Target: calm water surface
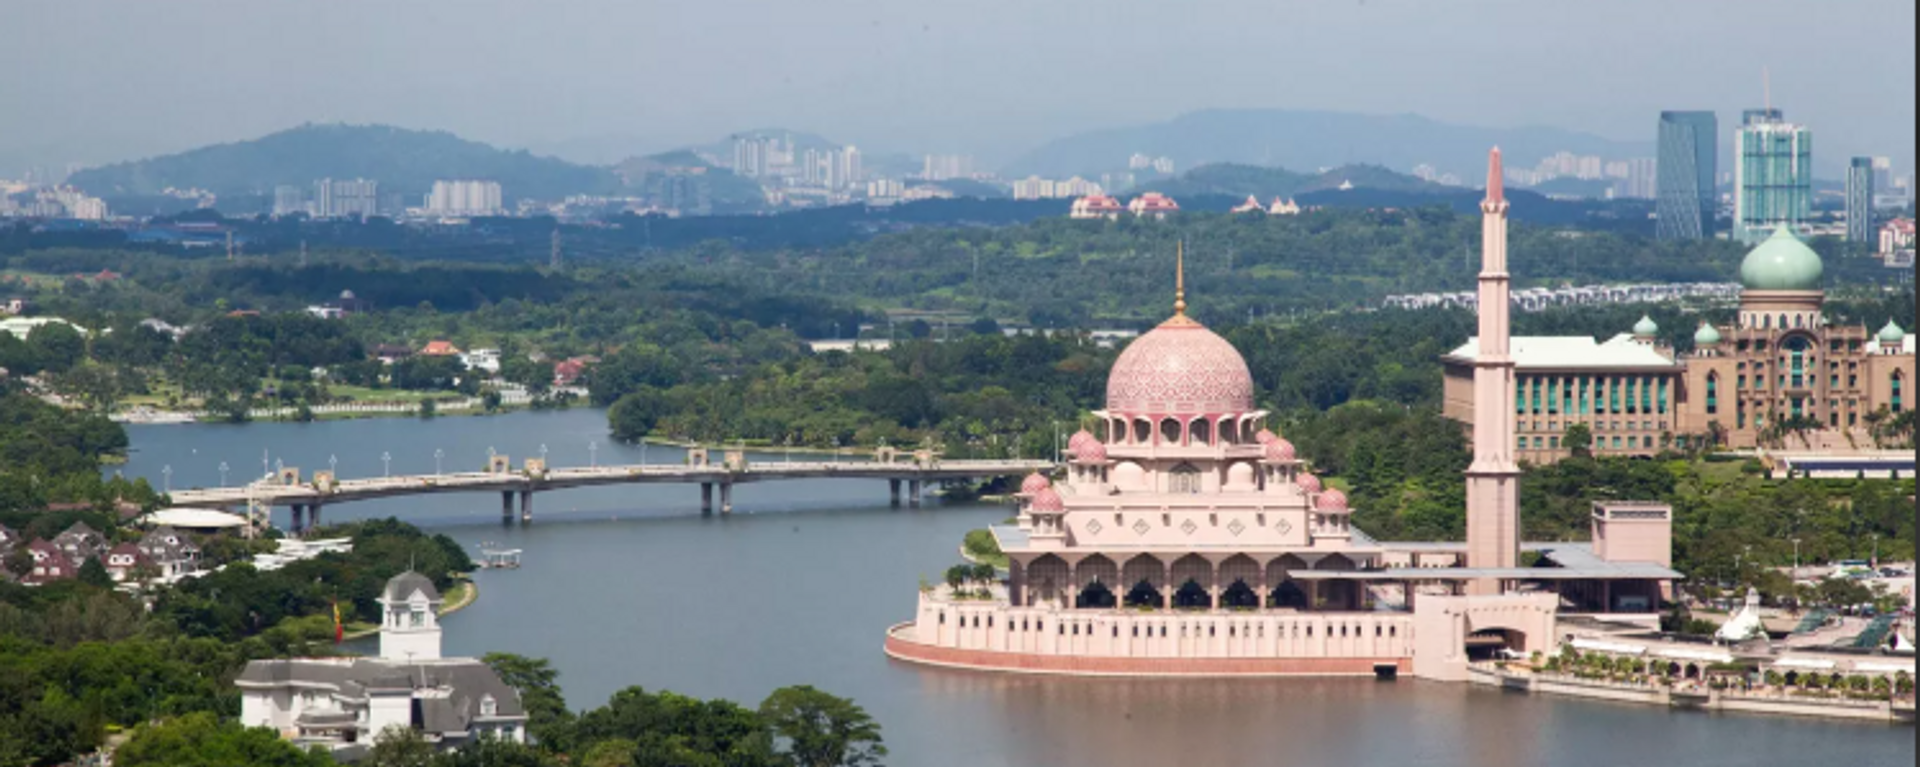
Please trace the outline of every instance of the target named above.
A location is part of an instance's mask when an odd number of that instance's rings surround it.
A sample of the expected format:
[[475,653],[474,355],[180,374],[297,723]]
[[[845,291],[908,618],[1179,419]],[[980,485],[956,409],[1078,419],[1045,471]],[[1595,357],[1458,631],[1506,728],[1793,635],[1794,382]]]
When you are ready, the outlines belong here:
[[[921,510],[889,509],[884,481],[811,480],[738,486],[732,518],[698,516],[698,486],[655,485],[538,493],[533,527],[501,526],[495,493],[453,494],[341,504],[325,509],[328,521],[391,515],[443,532],[471,547],[491,542],[526,549],[522,570],[478,573],[482,599],[445,621],[447,653],[475,656],[494,649],[551,658],[574,708],[592,707],[627,685],[731,698],[752,706],[777,686],[805,683],[854,699],[880,719],[895,765],[942,767],[997,765],[1300,765],[1565,766],[1717,765],[1870,766],[1915,764],[1913,728],[1695,713],[1513,694],[1410,680],[1125,681],[1037,678],[925,669],[888,660],[880,650],[885,627],[911,617],[919,578],[935,580],[954,560],[962,532],[1008,516],[1004,506],[932,504]],[[122,471],[162,484],[168,466],[173,487],[217,484],[222,460],[234,485],[260,473],[262,453],[310,471],[336,459],[342,477],[379,475],[385,451],[395,474],[433,472],[436,448],[446,471],[480,469],[490,447],[519,459],[546,449],[554,465],[587,464],[592,441],[600,463],[639,463],[640,448],[608,444],[602,412],[582,410],[426,421],[395,419],[299,424],[132,426],[133,455]],[[652,446],[649,462],[678,462],[679,451]]]

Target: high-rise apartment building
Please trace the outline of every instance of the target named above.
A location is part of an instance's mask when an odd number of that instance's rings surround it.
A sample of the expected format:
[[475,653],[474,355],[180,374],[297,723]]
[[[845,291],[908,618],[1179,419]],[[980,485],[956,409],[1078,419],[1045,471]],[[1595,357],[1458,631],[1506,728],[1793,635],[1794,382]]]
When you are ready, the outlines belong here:
[[306,197],[301,187],[290,185],[280,185],[275,188],[273,210],[273,216],[283,216],[307,212]]
[[1780,109],[1746,109],[1741,125],[1735,133],[1734,237],[1750,245],[1765,239],[1780,225],[1798,230],[1810,213],[1812,172],[1811,159],[1812,139],[1808,127],[1786,122]]
[[1855,243],[1873,242],[1877,237],[1877,231],[1874,225],[1874,203],[1875,181],[1873,157],[1854,157],[1850,161],[1846,177],[1846,240]]
[[930,155],[925,155],[922,177],[928,180],[939,180],[971,177],[973,173],[973,157],[966,155]]
[[377,215],[379,210],[378,181],[364,179],[336,180],[328,178],[316,181],[313,202],[313,215],[324,218],[357,216],[364,217]]
[[436,180],[426,199],[426,209],[430,214],[452,216],[479,216],[496,215],[503,209],[501,185],[497,182],[478,180]]
[[748,178],[757,178],[764,174],[766,168],[765,145],[760,139],[743,137],[735,139],[733,169],[736,174]]
[[1706,239],[1713,237],[1716,209],[1717,118],[1712,111],[1664,111],[1660,114],[1655,168],[1656,234],[1662,240]]

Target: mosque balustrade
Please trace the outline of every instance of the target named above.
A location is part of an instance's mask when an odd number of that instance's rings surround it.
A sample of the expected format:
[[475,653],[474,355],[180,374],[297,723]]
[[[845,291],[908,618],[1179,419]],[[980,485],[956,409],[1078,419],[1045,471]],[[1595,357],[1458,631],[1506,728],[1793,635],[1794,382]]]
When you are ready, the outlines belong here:
[[921,642],[948,648],[1047,655],[1158,658],[1398,658],[1411,657],[1413,615],[1402,612],[1305,612],[1290,610],[1070,610],[1051,605],[1017,606],[1001,601],[952,600],[924,591],[919,602],[914,635]]

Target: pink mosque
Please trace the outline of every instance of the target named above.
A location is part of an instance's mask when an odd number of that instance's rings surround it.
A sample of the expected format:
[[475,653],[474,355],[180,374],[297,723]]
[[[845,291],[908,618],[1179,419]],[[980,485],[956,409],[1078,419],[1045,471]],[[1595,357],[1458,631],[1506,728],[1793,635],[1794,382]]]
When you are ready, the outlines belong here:
[[1378,542],[1353,525],[1347,495],[1324,484],[1289,441],[1267,429],[1246,361],[1231,344],[1187,315],[1182,276],[1171,317],[1127,346],[1111,370],[1104,409],[1093,412],[1095,428],[1072,435],[1062,477],[1030,476],[1022,483],[1017,523],[990,528],[1010,562],[1005,580],[986,589],[923,588],[913,620],[890,628],[885,649],[894,658],[931,665],[1018,672],[1093,675],[1413,675],[1439,679],[1464,679],[1469,658],[1497,650],[1550,650],[1559,641],[1555,622],[1573,617],[1655,625],[1661,600],[1678,574],[1670,569],[1670,509],[1659,504],[1620,502],[1594,506],[1591,543],[1521,543],[1513,419],[1514,369],[1508,350],[1506,216],[1497,148],[1491,153],[1483,229],[1479,343],[1474,365],[1474,458],[1467,472],[1467,542]]

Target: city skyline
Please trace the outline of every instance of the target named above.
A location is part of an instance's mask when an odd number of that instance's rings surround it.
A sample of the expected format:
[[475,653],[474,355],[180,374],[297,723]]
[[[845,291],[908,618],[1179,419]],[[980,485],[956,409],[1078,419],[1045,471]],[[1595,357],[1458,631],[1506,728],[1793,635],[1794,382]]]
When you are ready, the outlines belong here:
[[[761,62],[750,74],[682,66],[688,29],[740,11],[705,7],[664,14],[646,7],[543,13],[517,3],[462,8],[436,4],[382,10],[380,26],[344,23],[355,15],[298,6],[245,8],[212,1],[154,8],[35,7],[28,23],[0,30],[0,59],[20,70],[59,55],[97,56],[104,66],[55,69],[0,85],[0,98],[23,107],[1,116],[0,168],[112,162],[245,138],[307,122],[381,123],[448,130],[492,143],[583,160],[608,152],[636,154],[706,142],[753,125],[779,125],[818,132],[871,152],[966,153],[989,167],[1048,139],[1080,131],[1144,123],[1207,108],[1323,109],[1375,114],[1417,113],[1450,123],[1504,127],[1554,125],[1616,139],[1652,142],[1647,117],[1664,109],[1710,109],[1726,117],[1767,100],[1760,72],[1771,68],[1771,101],[1822,133],[1821,176],[1839,178],[1850,155],[1890,156],[1897,167],[1912,167],[1913,102],[1879,95],[1913,90],[1911,40],[1864,48],[1846,59],[1812,56],[1776,61],[1781,44],[1812,50],[1852,43],[1852,31],[1839,23],[1781,28],[1764,9],[1731,16],[1712,8],[1661,6],[1657,27],[1635,22],[1646,14],[1580,9],[1545,10],[1490,0],[1462,10],[1381,1],[1340,7],[1220,5],[1170,19],[1136,8],[1007,8],[991,13],[949,8],[890,8],[846,0],[840,9],[756,10],[763,21],[732,38]],[[1080,79],[1078,64],[1154,60],[1146,89],[1139,78]],[[545,53],[471,58],[458,69],[401,65],[463,52],[475,46]],[[1834,13],[1835,20],[1867,15],[1911,27],[1912,5],[1861,0],[1857,13]],[[1449,31],[1497,40],[1506,56],[1452,55]],[[850,42],[840,54],[800,42],[830,32]],[[1272,87],[1271,71],[1333,71]],[[1645,40],[1648,56],[1618,57],[1621,37]],[[101,103],[147,115],[138,121],[110,120]],[[1888,75],[1872,84],[1844,75],[1857,66]],[[627,72],[673,71],[636,87]],[[605,98],[611,75],[635,98]],[[307,68],[299,63],[344,53],[333,67]],[[1167,49],[1167,40],[1206,39],[1208,45]],[[558,51],[525,41],[568,39]],[[1670,76],[1683,62],[1690,76]]]

